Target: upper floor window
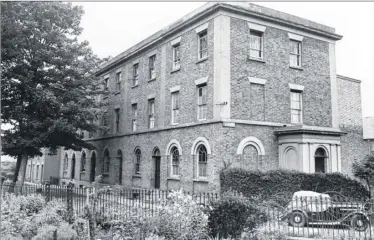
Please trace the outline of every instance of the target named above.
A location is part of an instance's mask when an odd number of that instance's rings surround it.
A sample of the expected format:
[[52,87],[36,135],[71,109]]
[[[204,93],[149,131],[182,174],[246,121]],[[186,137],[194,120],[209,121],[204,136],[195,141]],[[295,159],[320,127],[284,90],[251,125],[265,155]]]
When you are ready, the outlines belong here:
[[102,120],[102,125],[104,126],[108,126],[108,115],[105,111],[105,113],[103,113]]
[[136,131],[137,127],[137,104],[132,104],[132,131]]
[[139,63],[137,63],[133,65],[133,86],[137,86],[138,85],[139,77]]
[[153,99],[149,99],[148,102],[149,119],[149,129],[154,128],[155,124],[155,100]]
[[263,59],[263,32],[252,30],[250,30],[250,57],[253,58],[259,59]]
[[177,91],[172,93],[172,124],[178,124],[179,122],[179,91]]
[[180,69],[180,43],[177,43],[177,44],[173,46],[173,70],[177,70]]
[[291,90],[291,97],[290,95],[291,101],[291,123],[302,123],[302,92],[293,90]]
[[115,128],[117,134],[120,130],[120,109],[118,108],[119,109],[115,109],[115,126],[116,126]]
[[149,60],[149,76],[150,80],[155,79],[156,77],[155,65],[156,59],[156,55],[154,55],[150,57]]
[[290,43],[289,41],[290,47],[290,66],[293,67],[301,67],[301,43],[302,42],[291,39],[290,38]]
[[207,100],[206,85],[202,85],[198,87],[198,96],[197,100],[198,110],[198,120],[205,120],[207,117]]
[[141,157],[141,153],[140,149],[136,149],[135,152],[135,169],[134,173],[138,175],[139,173],[140,175],[140,169]]
[[116,89],[117,91],[121,91],[121,72],[117,72],[116,75]]
[[109,90],[109,78],[105,78],[104,81],[104,90],[107,91]]
[[207,30],[205,30],[199,33],[198,34],[198,57],[199,61],[201,59],[207,58],[208,54],[208,50],[207,46],[208,46],[207,34]]

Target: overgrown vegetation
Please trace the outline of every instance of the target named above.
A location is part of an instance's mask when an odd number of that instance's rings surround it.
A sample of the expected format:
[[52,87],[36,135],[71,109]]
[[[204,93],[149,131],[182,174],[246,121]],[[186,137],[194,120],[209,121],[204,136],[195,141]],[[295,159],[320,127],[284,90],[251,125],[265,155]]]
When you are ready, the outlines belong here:
[[257,226],[263,223],[267,220],[266,214],[260,210],[258,206],[260,204],[254,199],[250,199],[243,196],[239,194],[232,192],[226,192],[221,198],[213,202],[211,208],[209,212],[209,227],[211,236],[216,237],[233,238],[237,238],[241,236],[243,232],[249,233],[253,233],[253,232]]
[[369,196],[369,192],[360,182],[338,173],[314,173],[312,174],[295,171],[281,170],[275,170],[266,172],[256,171],[251,171],[235,168],[224,170],[220,173],[221,191],[227,191],[231,190],[243,193],[246,197],[257,197],[265,201],[270,200],[284,200],[283,203],[287,203],[291,198],[293,193],[297,191],[304,190],[316,191],[321,193],[328,192],[333,195],[335,192],[350,198],[358,199],[359,198],[363,198],[367,199]]

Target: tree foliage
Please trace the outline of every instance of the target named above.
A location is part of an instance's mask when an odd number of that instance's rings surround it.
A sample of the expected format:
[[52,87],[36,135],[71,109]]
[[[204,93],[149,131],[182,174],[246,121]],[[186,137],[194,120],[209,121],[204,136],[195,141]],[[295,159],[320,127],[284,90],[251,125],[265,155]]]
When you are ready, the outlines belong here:
[[78,37],[82,32],[80,21],[83,14],[83,8],[79,6],[74,6],[70,3],[54,2],[1,2],[1,46],[1,56],[2,84],[1,95],[2,107],[1,111],[3,124],[9,124],[11,128],[3,131],[3,153],[9,155],[17,157],[17,163],[16,176],[21,161],[27,161],[27,158],[42,154],[40,148],[45,147],[56,149],[60,146],[77,150],[83,147],[92,148],[93,146],[80,138],[77,129],[94,131],[101,127],[95,125],[95,120],[100,114],[101,108],[95,100],[96,96],[102,93],[100,81],[93,73],[105,59],[99,59],[92,51],[87,41],[79,42]]
[[373,183],[374,179],[374,155],[367,155],[362,161],[353,163],[352,166],[352,168],[354,176],[366,182],[367,186],[370,192],[370,187]]

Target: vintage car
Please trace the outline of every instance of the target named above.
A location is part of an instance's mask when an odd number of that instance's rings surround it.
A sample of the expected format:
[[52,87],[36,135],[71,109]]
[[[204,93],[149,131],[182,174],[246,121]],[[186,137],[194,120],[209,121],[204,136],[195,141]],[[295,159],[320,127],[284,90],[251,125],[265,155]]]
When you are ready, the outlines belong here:
[[358,231],[365,231],[370,224],[367,208],[364,203],[343,201],[337,201],[329,195],[310,191],[300,191],[294,193],[291,201],[286,208],[281,219],[288,222],[292,227],[300,227],[314,225],[339,225],[348,226]]

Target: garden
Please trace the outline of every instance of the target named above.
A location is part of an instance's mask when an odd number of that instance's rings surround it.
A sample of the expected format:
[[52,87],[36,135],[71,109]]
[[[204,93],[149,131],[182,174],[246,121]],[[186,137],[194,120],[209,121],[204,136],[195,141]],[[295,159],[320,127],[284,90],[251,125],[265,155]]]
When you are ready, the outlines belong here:
[[346,177],[340,174],[309,174],[291,171],[278,170],[269,172],[249,171],[234,168],[221,171],[221,193],[206,201],[196,195],[181,190],[168,192],[164,197],[160,197],[154,201],[154,195],[140,194],[148,191],[139,191],[135,194],[109,187],[99,188],[89,193],[86,200],[80,195],[78,201],[84,201],[83,208],[78,211],[77,205],[73,204],[75,195],[66,198],[46,197],[45,192],[41,191],[33,193],[29,192],[25,195],[3,191],[1,207],[2,213],[0,233],[3,239],[63,239],[72,240],[89,239],[93,240],[118,239],[143,239],[178,239],[182,240],[207,239],[276,240],[306,237],[313,239],[371,239],[374,234],[370,223],[373,215],[370,215],[369,227],[361,231],[357,231],[348,226],[310,226],[306,224],[296,226],[280,219],[287,206],[293,198],[292,193],[305,190],[327,193],[334,199],[338,199],[352,207],[352,201],[367,202],[371,199],[367,190],[360,182]]

